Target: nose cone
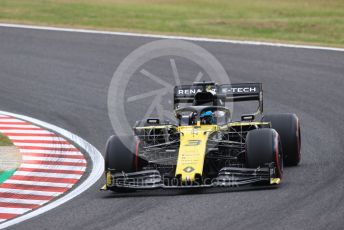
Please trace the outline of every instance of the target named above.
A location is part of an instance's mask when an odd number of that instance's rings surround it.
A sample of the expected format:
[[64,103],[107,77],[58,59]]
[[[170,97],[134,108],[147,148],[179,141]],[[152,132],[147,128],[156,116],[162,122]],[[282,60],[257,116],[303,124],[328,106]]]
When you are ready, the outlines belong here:
[[207,141],[209,134],[214,128],[209,126],[184,126],[179,128],[180,134],[180,144],[177,163],[176,172],[176,177],[180,177],[183,182],[191,182],[195,181],[196,175],[202,175],[203,171],[204,161],[206,151],[206,147]]

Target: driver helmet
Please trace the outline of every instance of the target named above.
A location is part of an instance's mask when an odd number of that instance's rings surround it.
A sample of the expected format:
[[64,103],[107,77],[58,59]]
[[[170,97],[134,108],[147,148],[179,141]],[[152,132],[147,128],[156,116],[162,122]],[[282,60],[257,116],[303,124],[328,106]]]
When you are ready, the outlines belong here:
[[205,111],[203,112],[202,112],[200,116],[201,124],[212,124],[214,119],[213,118],[213,112],[211,111]]

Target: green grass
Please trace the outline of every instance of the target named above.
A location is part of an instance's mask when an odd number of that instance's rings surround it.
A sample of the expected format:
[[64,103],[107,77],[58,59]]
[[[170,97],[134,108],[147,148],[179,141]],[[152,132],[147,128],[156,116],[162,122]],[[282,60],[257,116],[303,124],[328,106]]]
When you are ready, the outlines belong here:
[[[16,170],[17,169],[13,169],[11,170],[0,170],[0,184],[4,182],[6,180],[11,176],[13,175]],[[0,147],[3,146],[12,146],[13,144],[6,136],[0,133]],[[2,163],[2,159],[0,155],[0,163]]]
[[315,44],[344,47],[344,0],[99,0],[95,1],[91,0],[0,0],[0,21],[7,22],[46,25],[112,30],[185,35],[192,36],[201,36],[221,38],[258,40],[263,41],[277,41],[281,42]]
[[14,144],[7,138],[9,137],[7,137],[0,133],[0,146],[11,146]]
[[[17,170],[15,169],[12,169],[8,170],[0,170],[0,184],[1,184],[14,174],[14,172]],[[6,136],[1,133],[0,134],[0,147],[3,146],[13,146],[13,144]],[[0,156],[0,163],[2,165],[3,157],[2,159],[3,156]],[[0,164],[0,169],[1,167],[2,166]]]
[[9,178],[15,173],[16,169],[12,169],[14,170],[0,171],[0,184],[1,184]]

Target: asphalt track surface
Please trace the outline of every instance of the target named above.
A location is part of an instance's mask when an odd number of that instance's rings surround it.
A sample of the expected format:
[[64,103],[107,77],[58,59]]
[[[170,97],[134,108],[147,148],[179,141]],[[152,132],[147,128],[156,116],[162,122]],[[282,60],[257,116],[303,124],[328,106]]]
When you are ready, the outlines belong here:
[[[73,200],[37,217],[14,226],[10,229],[158,229],[342,229],[344,222],[344,144],[343,139],[344,119],[344,52],[215,43],[199,42],[197,44],[208,50],[221,62],[228,72],[233,82],[262,82],[265,88],[265,112],[295,112],[300,116],[302,127],[302,161],[300,166],[286,169],[283,183],[280,189],[233,192],[218,192],[186,193],[157,191],[151,192],[141,192],[129,195],[118,195],[98,191],[104,181],[100,180],[92,187]],[[0,28],[0,106],[2,110],[28,115],[64,128],[82,137],[103,151],[105,143],[112,130],[107,112],[107,90],[114,71],[119,64],[131,51],[153,39],[146,38],[44,31],[24,29]],[[156,71],[165,72],[157,64]]]

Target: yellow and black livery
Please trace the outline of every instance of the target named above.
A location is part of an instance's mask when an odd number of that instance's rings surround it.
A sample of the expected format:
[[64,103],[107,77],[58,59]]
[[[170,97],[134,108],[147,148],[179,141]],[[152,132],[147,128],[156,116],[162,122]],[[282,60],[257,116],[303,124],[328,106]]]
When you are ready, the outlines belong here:
[[[120,191],[124,189],[184,188],[207,187],[232,187],[261,184],[268,185],[276,185],[281,183],[284,165],[295,165],[299,163],[301,143],[299,118],[294,114],[273,114],[263,116],[263,96],[262,83],[246,83],[219,85],[212,82],[201,82],[190,85],[176,86],[174,90],[174,109],[177,122],[175,124],[152,118],[137,122],[133,129],[134,135],[126,138],[131,140],[132,146],[124,145],[120,137],[114,135],[108,140],[105,156],[105,171],[106,183],[102,189]],[[242,114],[240,121],[232,121],[232,115],[228,103],[244,101],[258,101],[258,110],[251,114]]]

